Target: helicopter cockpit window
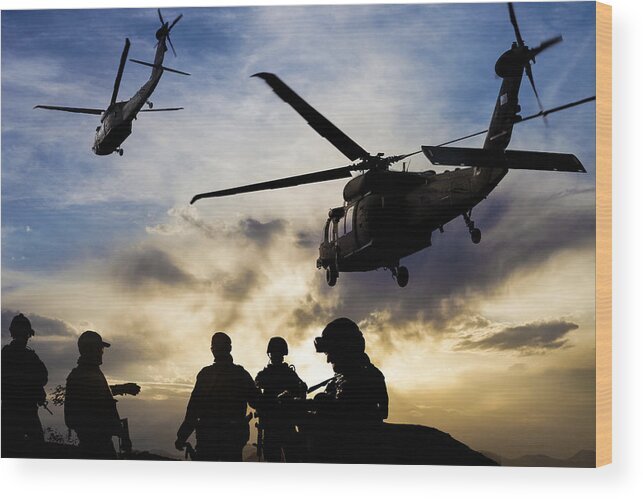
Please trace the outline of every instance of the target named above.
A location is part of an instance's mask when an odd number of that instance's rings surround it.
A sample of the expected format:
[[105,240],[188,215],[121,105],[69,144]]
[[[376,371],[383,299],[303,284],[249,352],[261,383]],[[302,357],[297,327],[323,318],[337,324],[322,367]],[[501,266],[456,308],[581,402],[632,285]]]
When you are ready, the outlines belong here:
[[344,234],[347,234],[351,232],[353,227],[353,208],[352,206],[347,209],[345,213],[344,224]]

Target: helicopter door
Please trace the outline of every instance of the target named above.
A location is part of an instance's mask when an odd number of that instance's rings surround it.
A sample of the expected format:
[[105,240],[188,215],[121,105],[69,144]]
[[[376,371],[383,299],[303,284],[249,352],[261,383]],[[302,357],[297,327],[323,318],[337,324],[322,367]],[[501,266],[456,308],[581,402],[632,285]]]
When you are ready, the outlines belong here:
[[344,217],[339,222],[341,233],[341,235],[338,239],[338,246],[342,255],[346,255],[354,252],[357,248],[355,234],[353,230],[354,226],[355,206],[357,205],[353,205],[346,208]]
[[354,206],[351,206],[347,208],[346,213],[344,220],[344,235],[347,235],[351,233],[353,229],[353,224]]
[[[461,173],[453,176],[451,183],[451,204],[459,206],[460,205],[467,202],[471,194],[471,188],[470,175]],[[456,170],[455,174],[460,172]]]

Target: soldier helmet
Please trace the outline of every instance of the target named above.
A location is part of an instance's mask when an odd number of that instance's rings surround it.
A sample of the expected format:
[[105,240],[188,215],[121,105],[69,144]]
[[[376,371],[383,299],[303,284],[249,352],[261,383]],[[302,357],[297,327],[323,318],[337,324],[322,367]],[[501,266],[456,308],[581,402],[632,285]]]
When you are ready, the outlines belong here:
[[216,354],[219,353],[230,353],[232,348],[232,344],[231,339],[226,333],[222,332],[217,332],[212,336],[211,345],[212,352]]
[[348,318],[338,318],[328,324],[322,332],[321,337],[315,338],[314,342],[316,351],[322,353],[329,353],[342,351],[349,353],[363,353],[365,350],[365,343],[363,335],[357,324]]
[[16,334],[23,333],[27,333],[29,337],[33,336],[35,333],[28,318],[21,313],[20,313],[13,318],[9,327],[10,334],[13,338]]
[[89,330],[84,332],[79,336],[78,341],[78,347],[81,354],[87,351],[91,351],[97,348],[103,347],[107,348],[111,346],[110,343],[104,342],[100,334],[94,331]]
[[268,354],[273,353],[275,354],[288,355],[288,345],[285,339],[281,337],[273,337],[268,341],[267,352]]

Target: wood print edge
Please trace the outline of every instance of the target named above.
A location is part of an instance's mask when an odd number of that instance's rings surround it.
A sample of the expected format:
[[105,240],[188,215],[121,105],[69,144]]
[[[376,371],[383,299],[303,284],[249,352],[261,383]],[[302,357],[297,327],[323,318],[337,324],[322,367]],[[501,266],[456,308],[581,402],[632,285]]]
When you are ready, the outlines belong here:
[[596,211],[596,467],[612,463],[612,278],[612,230],[611,226],[612,210],[612,29],[612,6],[596,2],[596,9]]

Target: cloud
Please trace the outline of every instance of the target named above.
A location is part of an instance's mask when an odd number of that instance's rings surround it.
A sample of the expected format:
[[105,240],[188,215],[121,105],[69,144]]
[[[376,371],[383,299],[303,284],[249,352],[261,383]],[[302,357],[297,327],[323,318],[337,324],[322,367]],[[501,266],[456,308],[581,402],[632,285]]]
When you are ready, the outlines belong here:
[[309,339],[305,334],[310,328],[317,327],[320,329],[333,318],[334,312],[333,307],[316,300],[310,292],[305,298],[301,299],[297,306],[291,311],[286,321],[287,328],[295,332],[295,339],[301,341]]
[[263,223],[252,218],[247,218],[239,221],[239,229],[244,236],[260,244],[264,244],[270,241],[276,234],[283,233],[286,224],[284,220],[273,220]]
[[474,339],[466,339],[458,343],[455,348],[459,350],[490,350],[505,351],[512,350],[527,354],[539,353],[550,350],[559,349],[567,346],[568,341],[567,334],[579,328],[578,324],[562,320],[532,322],[518,326],[509,327],[478,340]]
[[169,222],[146,227],[146,231],[150,234],[155,234],[167,236],[173,236],[182,232],[189,228],[194,229],[203,235],[209,238],[215,238],[221,235],[221,231],[217,226],[208,223],[201,218],[195,208],[191,206],[183,207],[178,206],[168,210],[167,214],[170,218]]
[[259,271],[248,269],[243,270],[239,270],[233,273],[226,274],[221,280],[221,286],[226,298],[237,301],[241,301],[248,296],[248,294],[260,287],[262,275]]
[[302,248],[315,248],[319,246],[319,238],[316,233],[309,231],[301,230],[297,232],[296,237],[295,244]]
[[125,317],[112,317],[109,329],[100,333],[113,345],[105,352],[105,372],[117,379],[137,378],[154,379],[160,372],[168,372],[167,365],[170,361],[172,354],[181,350],[170,342],[161,340],[162,336],[168,334],[167,328],[158,320],[145,310],[140,310],[138,314],[130,314]]
[[173,257],[161,249],[150,247],[138,248],[126,251],[114,260],[112,267],[113,275],[118,282],[126,287],[137,288],[148,286],[185,287],[198,284],[197,279],[180,268]]
[[[240,236],[244,239],[260,245],[268,244],[278,235],[284,233],[288,225],[287,221],[283,219],[273,219],[263,222],[252,217],[244,217],[232,223],[223,223],[217,224],[209,223],[202,218],[196,208],[192,206],[186,207],[175,207],[167,211],[171,222],[146,227],[146,231],[150,234],[171,236],[182,233],[190,229],[210,239],[220,240],[232,236]],[[301,235],[298,239],[305,237]]]
[[[76,329],[68,323],[60,319],[48,317],[29,312],[23,311],[24,315],[29,319],[37,336],[45,336],[74,337],[78,334]],[[19,313],[19,311],[7,309],[2,309],[1,315],[2,327],[2,336],[6,338],[10,337],[9,328],[12,318]]]

